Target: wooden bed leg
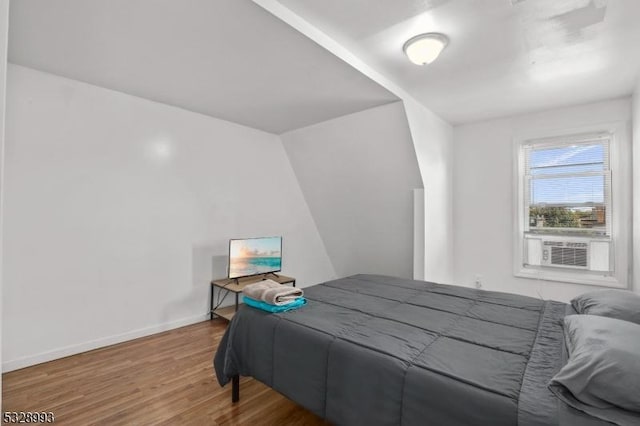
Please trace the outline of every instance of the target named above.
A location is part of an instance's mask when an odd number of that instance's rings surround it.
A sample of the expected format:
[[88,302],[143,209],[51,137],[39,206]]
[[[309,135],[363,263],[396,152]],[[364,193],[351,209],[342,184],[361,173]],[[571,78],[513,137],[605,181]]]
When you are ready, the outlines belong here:
[[234,375],[232,378],[232,403],[235,403],[239,401],[239,375]]

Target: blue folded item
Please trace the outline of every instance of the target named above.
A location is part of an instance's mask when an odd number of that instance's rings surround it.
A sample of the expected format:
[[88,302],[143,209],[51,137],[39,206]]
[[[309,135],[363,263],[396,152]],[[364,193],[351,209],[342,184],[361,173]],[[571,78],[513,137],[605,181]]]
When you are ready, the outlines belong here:
[[300,297],[289,303],[284,305],[272,305],[260,300],[256,300],[249,297],[243,294],[243,300],[246,305],[269,312],[274,313],[279,313],[297,309],[305,305],[307,301],[304,297]]

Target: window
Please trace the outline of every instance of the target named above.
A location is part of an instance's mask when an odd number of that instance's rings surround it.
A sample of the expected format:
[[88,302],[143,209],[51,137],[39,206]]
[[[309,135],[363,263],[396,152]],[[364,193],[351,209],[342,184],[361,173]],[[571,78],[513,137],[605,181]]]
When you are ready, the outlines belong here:
[[525,169],[525,203],[526,227],[525,232],[540,235],[611,236],[611,220],[609,147],[610,141],[608,137],[590,138],[585,141],[570,141],[563,143],[532,143],[524,145]]
[[616,223],[626,223],[627,213],[617,211],[623,204],[615,203],[614,172],[612,154],[616,138],[615,133],[607,131],[550,138],[521,140],[518,145],[517,222],[515,272],[517,276],[550,280],[614,286],[626,286],[627,282],[621,282],[626,266],[627,254],[615,248],[624,248],[627,237],[614,230],[622,228]]

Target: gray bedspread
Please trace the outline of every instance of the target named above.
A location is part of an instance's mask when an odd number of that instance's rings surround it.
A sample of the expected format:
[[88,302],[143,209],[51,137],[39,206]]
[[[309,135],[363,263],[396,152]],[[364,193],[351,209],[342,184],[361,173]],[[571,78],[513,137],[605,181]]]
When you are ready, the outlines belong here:
[[578,413],[562,410],[561,403],[547,388],[548,380],[562,367],[562,320],[567,308],[566,304],[509,294],[375,275],[358,275],[305,288],[308,305],[298,310],[279,314],[271,314],[243,306],[236,314],[221,342],[213,362],[219,383],[224,386],[234,375],[251,376],[331,422],[340,425],[518,425],[524,426],[578,425],[587,420]]

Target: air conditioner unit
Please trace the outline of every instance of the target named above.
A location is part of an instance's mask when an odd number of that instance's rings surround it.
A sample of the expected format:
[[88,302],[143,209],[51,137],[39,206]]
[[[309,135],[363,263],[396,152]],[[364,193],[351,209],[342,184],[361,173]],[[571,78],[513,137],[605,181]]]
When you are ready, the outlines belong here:
[[589,251],[591,245],[587,242],[549,240],[542,240],[541,264],[544,266],[549,266],[579,269],[589,269],[590,256]]

